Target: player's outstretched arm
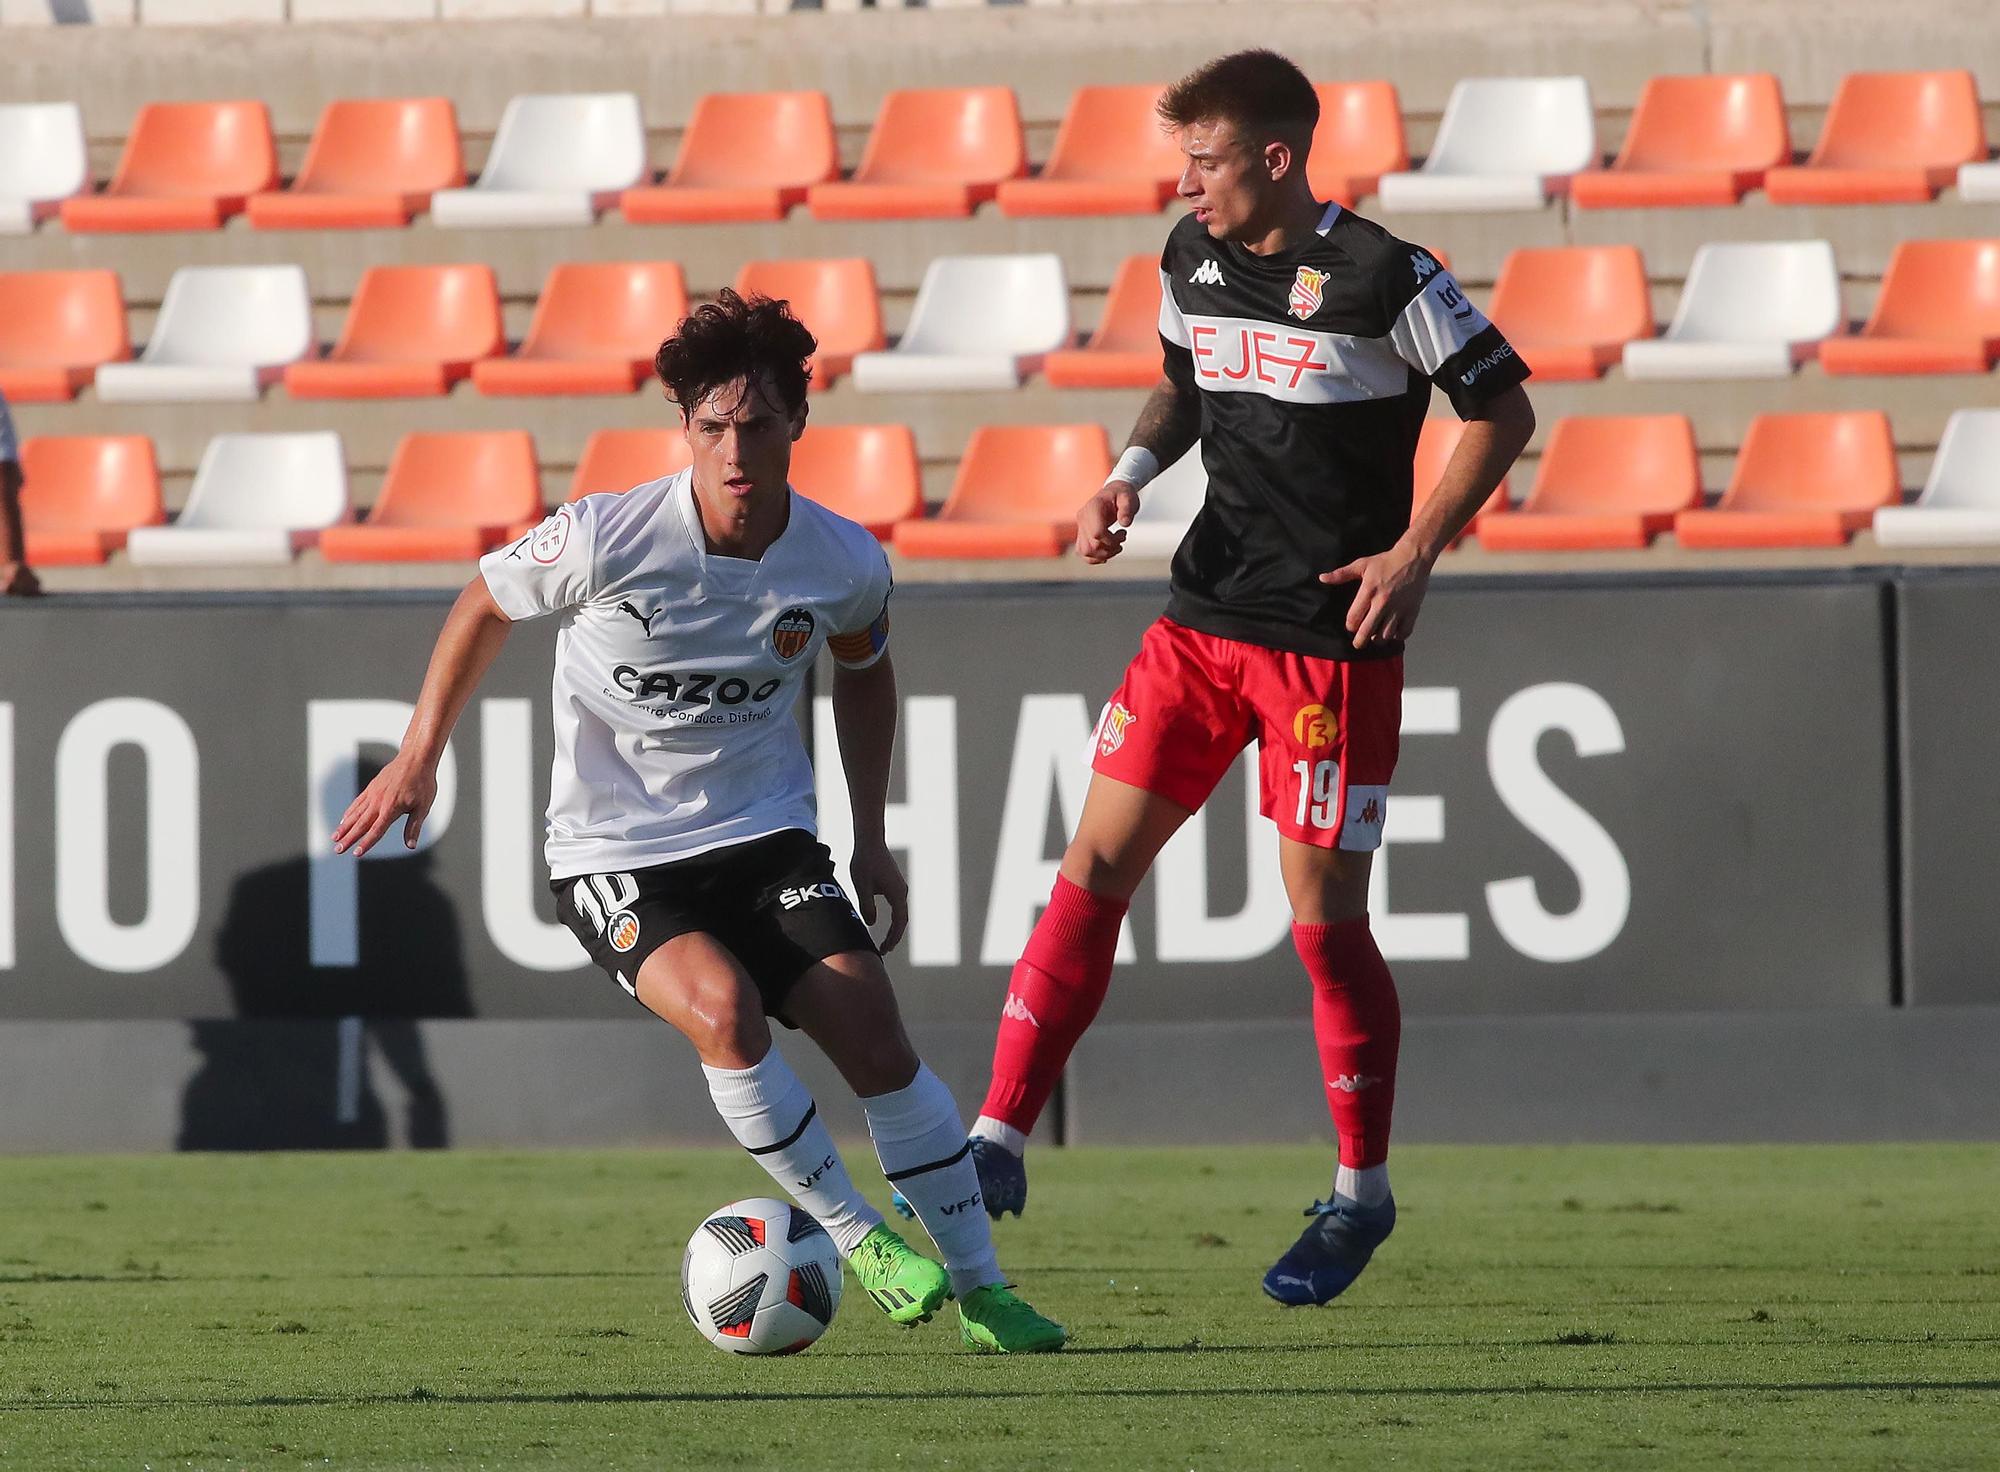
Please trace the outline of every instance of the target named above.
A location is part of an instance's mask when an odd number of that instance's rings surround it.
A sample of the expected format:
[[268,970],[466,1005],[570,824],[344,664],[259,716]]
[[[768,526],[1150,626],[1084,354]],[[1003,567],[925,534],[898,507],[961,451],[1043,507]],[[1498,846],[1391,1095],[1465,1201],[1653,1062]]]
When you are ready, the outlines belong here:
[[1494,490],[1532,436],[1536,420],[1525,391],[1516,383],[1486,402],[1469,422],[1434,492],[1423,505],[1408,532],[1387,552],[1363,558],[1320,576],[1323,584],[1360,583],[1345,623],[1357,650],[1374,641],[1406,640],[1413,631],[1433,566]]
[[1123,550],[1123,533],[1138,512],[1142,487],[1164,467],[1173,464],[1192,447],[1199,435],[1200,409],[1198,390],[1164,375],[1142,408],[1126,450],[1108,480],[1077,513],[1078,551],[1087,563],[1102,564]]
[[335,853],[366,854],[398,819],[406,815],[405,844],[413,850],[436,795],[436,769],[448,739],[472,693],[504,643],[512,623],[495,603],[483,577],[475,577],[455,602],[436,643],[415,709],[398,753],[351,803],[332,835]]
[[874,926],[877,896],[887,903],[891,919],[880,948],[887,954],[899,943],[908,922],[908,885],[885,842],[884,816],[898,708],[895,674],[887,652],[866,668],[854,669],[836,663],[832,698],[837,739],[847,783],[855,837],[850,869],[857,907],[864,924]]

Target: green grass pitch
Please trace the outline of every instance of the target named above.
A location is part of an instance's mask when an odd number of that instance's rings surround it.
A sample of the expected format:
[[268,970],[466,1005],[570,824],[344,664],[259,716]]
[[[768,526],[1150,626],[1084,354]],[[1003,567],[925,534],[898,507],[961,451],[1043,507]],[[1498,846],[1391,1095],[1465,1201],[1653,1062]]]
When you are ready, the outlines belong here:
[[741,1155],[705,1152],[0,1159],[0,1469],[538,1467],[1020,1468],[1623,1467],[1995,1467],[2000,1457],[2000,1146],[1911,1147],[1407,1149],[1397,1156],[1400,1229],[1359,1284],[1333,1309],[1284,1312],[1258,1294],[1258,1275],[1294,1234],[1328,1159],[1316,1149],[1039,1152],[1031,1214],[1000,1228],[1002,1257],[1032,1300],[1071,1326],[1071,1352],[1022,1361],[974,1357],[958,1349],[954,1314],[911,1332],[891,1328],[853,1291],[821,1344],[795,1359],[737,1360],[709,1348],[683,1318],[676,1277],[684,1237],[709,1209],[768,1185]]

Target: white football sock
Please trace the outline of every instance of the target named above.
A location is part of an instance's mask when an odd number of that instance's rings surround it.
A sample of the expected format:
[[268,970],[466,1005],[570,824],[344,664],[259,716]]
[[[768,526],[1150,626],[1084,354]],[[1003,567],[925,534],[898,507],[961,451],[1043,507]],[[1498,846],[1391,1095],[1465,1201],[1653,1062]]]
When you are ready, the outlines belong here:
[[983,1114],[976,1119],[970,1132],[970,1136],[982,1138],[998,1144],[1018,1157],[1023,1156],[1029,1136],[1020,1129]]
[[1390,1196],[1388,1166],[1384,1164],[1358,1169],[1341,1164],[1337,1168],[1334,1183],[1334,1194],[1353,1199],[1366,1208],[1378,1206]]
[[728,1070],[702,1066],[716,1110],[737,1140],[790,1196],[821,1222],[844,1258],[850,1254],[871,1229],[883,1222],[882,1215],[857,1192],[808,1090],[774,1047],[750,1070]]
[[943,1255],[956,1294],[961,1298],[978,1287],[1003,1282],[962,1119],[948,1087],[921,1062],[915,1077],[903,1090],[862,1100],[868,1124],[885,1176],[900,1190]]

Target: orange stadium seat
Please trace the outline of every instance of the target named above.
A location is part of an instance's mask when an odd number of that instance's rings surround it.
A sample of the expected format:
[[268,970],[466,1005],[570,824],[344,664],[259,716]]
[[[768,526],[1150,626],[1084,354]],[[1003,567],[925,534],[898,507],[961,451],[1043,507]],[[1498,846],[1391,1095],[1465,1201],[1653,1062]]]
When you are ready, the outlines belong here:
[[1960,164],[1986,158],[1986,140],[1976,83],[1971,71],[1855,73],[1841,79],[1818,141],[1804,166],[1771,168],[1764,186],[1774,204],[1924,203],[1955,179]]
[[1900,484],[1890,423],[1880,411],[1760,414],[1751,421],[1726,490],[1714,508],[1683,511],[1675,519],[1675,534],[1682,546],[1694,548],[1837,546],[1871,524],[1875,509],[1900,502]]
[[1761,186],[1769,169],[1789,164],[1792,156],[1785,106],[1777,78],[1769,74],[1657,76],[1646,81],[1618,156],[1609,170],[1589,170],[1572,177],[1570,196],[1579,208],[1727,206],[1737,203],[1746,191]]
[[[1454,417],[1426,418],[1422,426],[1413,462],[1412,520],[1437,487],[1465,431],[1465,423]],[[1485,519],[1505,511],[1510,503],[1510,481],[1505,476],[1452,544],[1456,547],[1467,533],[1481,532]]]
[[466,178],[455,110],[449,98],[430,97],[395,99],[349,99],[330,102],[321,115],[299,173],[288,189],[251,196],[245,212],[251,225],[259,229],[401,228],[428,206],[434,190],[464,186]]
[[1150,388],[1162,378],[1163,365],[1159,334],[1162,289],[1158,258],[1148,253],[1126,257],[1113,281],[1098,328],[1085,348],[1053,351],[1044,359],[1044,374],[1051,385],[1061,388],[1123,387]]
[[681,266],[673,262],[565,263],[551,269],[524,342],[514,356],[474,362],[471,376],[480,393],[489,395],[569,395],[631,393],[650,378],[655,351],[688,313],[688,295]]
[[1984,373],[2000,354],[2000,239],[1901,241],[1893,250],[1874,309],[1859,335],[1830,338],[1820,346],[1820,366],[1829,374]]
[[1551,431],[1530,493],[1520,508],[1489,516],[1479,524],[1478,539],[1489,550],[1557,551],[1644,548],[1654,535],[1672,529],[1677,513],[1701,506],[1700,464],[1692,424],[1684,415],[1565,417]]
[[795,490],[887,540],[897,525],[923,516],[921,472],[914,436],[906,425],[809,425],[793,450],[790,478]]
[[1655,327],[1643,258],[1637,247],[1623,245],[1518,249],[1507,255],[1496,281],[1489,315],[1540,378],[1550,380],[1594,379],[1620,360],[1625,342],[1653,336]]
[[1001,558],[1057,556],[1074,541],[1076,510],[1107,477],[1113,465],[1108,437],[1101,425],[1093,423],[1046,426],[991,426],[975,429],[968,442],[948,499],[936,518],[903,522],[894,529],[893,544],[897,551],[911,557]]
[[1375,192],[1382,174],[1406,171],[1410,163],[1399,98],[1392,82],[1374,80],[1315,84],[1322,110],[1308,156],[1308,177],[1317,198],[1335,200],[1350,208],[1360,196]]
[[525,430],[485,432],[408,433],[398,443],[376,501],[365,522],[330,526],[320,533],[319,548],[328,562],[473,560],[505,539],[510,529],[542,516],[540,479],[533,440]]
[[21,445],[23,484],[21,507],[28,562],[41,565],[95,565],[123,547],[132,528],[163,524],[166,518],[153,443],[143,435],[32,437]]
[[98,365],[130,359],[131,349],[119,277],[111,270],[68,270],[33,272],[0,272],[0,395],[16,402],[49,402],[69,400],[92,381]]
[[626,189],[619,204],[626,218],[636,223],[679,223],[777,221],[805,200],[810,186],[839,178],[838,148],[830,106],[823,92],[802,91],[742,94],[707,94],[697,101],[675,163],[663,183]]
[[140,109],[109,187],[101,194],[68,198],[61,207],[62,224],[71,232],[112,232],[214,230],[227,218],[242,211],[249,196],[278,187],[277,155],[268,112],[262,101],[152,103]]
[[451,384],[469,375],[473,362],[496,355],[504,346],[497,282],[489,266],[463,265],[369,267],[357,287],[340,338],[326,360],[293,363],[284,372],[287,393],[300,398],[434,397],[447,393]]
[[789,303],[793,314],[811,330],[819,345],[813,361],[815,387],[824,387],[849,370],[856,353],[882,350],[887,343],[873,263],[865,258],[812,260],[768,260],[747,262],[738,273],[734,288],[742,295],[758,294]]
[[1160,85],[1082,86],[1073,97],[1056,136],[1049,159],[1038,178],[1006,180],[998,186],[997,203],[1002,213],[1014,216],[1155,213],[1174,197],[1184,158],[1173,138],[1162,127],[1155,108],[1165,89]]
[[566,501],[574,501],[591,494],[619,493],[679,472],[691,463],[691,452],[684,433],[674,428],[600,430],[591,435],[575,469]]
[[1018,102],[1011,87],[986,87],[897,90],[887,95],[868,139],[860,165],[850,181],[815,184],[807,194],[811,212],[820,219],[862,219],[964,217],[977,205],[994,197],[1001,182],[1025,176],[1028,167]]

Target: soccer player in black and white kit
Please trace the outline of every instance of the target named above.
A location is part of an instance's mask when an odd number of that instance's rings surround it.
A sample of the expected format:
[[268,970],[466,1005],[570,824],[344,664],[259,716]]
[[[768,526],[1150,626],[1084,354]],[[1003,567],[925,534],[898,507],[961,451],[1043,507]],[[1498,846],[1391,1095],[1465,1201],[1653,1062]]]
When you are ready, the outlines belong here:
[[[990,1353],[1060,1349],[1065,1331],[1009,1291],[997,1264],[960,1113],[948,1089],[914,1054],[868,923],[885,900],[891,949],[906,925],[907,886],[883,840],[883,815],[898,701],[887,643],[890,567],[873,535],[790,489],[790,451],[805,426],[812,337],[782,303],[725,293],[687,318],[655,359],[692,451],[691,468],[620,494],[595,494],[560,508],[533,533],[488,555],[447,618],[398,755],[353,802],[333,835],[336,852],[365,853],[402,816],[411,847],[436,795],[435,770],[451,730],[516,620],[559,615],[553,683],[555,747],[546,849],[560,916],[611,979],[695,1044],[718,1113],[755,1160],[826,1228],[871,1298],[898,1324],[923,1322],[955,1295],[965,1344]],[[941,1250],[945,1267],[911,1250],[857,1191],[808,1091],[775,1047],[767,1015],[798,1028],[819,1045],[861,1099],[880,1163]],[[861,909],[850,903],[816,834],[813,774],[793,712],[806,674],[823,647],[834,655],[833,713],[856,824],[850,871]]]
[[[1312,193],[1305,165],[1320,106],[1309,80],[1283,56],[1254,50],[1216,59],[1166,90],[1158,110],[1187,158],[1178,193],[1192,211],[1173,228],[1161,257],[1163,373],[1112,476],[1078,513],[1078,550],[1092,564],[1116,556],[1149,480],[1200,441],[1208,496],[1174,558],[1167,613],[1149,630],[1097,730],[1092,784],[1049,902],[1013,973],[1000,1024],[991,1090],[972,1130],[987,1210],[1020,1210],[1025,1201],[1024,1145],[1071,1051],[1104,1000],[1126,904],[1161,848],[1254,738],[1260,745],[1261,810],[1276,823],[1296,949],[1312,981],[1314,1028],[1340,1153],[1330,1198],[1308,1209],[1313,1222],[1263,1279],[1265,1291],[1285,1304],[1326,1303],[1353,1282],[1396,1219],[1386,1162],[1401,1018],[1394,984],[1369,930],[1367,898],[1371,853],[1380,843],[1399,734],[1404,642],[1414,630],[1433,564],[1501,479],[1534,430],[1522,361],[1429,252]],[[1469,425],[1439,485],[1412,520],[1412,458],[1434,384]]]

